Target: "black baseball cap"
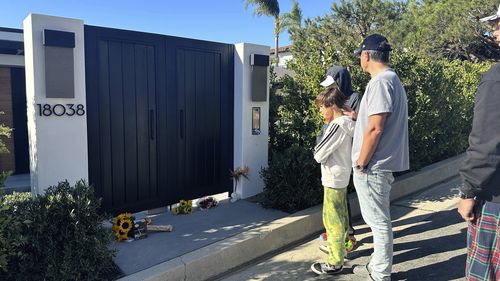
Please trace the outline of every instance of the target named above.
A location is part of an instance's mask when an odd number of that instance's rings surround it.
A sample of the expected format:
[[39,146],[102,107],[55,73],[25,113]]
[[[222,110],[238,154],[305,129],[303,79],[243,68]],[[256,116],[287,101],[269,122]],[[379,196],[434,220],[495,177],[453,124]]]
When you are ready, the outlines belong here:
[[363,41],[360,48],[356,50],[354,54],[358,56],[363,52],[361,51],[370,50],[388,52],[392,50],[392,48],[387,39],[387,38],[382,35],[378,34],[373,34],[368,36],[363,40]]

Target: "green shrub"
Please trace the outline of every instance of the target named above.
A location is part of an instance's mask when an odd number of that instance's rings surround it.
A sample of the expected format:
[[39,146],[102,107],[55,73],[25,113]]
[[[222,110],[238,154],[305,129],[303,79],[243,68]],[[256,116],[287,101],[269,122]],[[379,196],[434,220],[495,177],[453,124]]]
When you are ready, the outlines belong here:
[[1,280],[7,280],[9,278],[3,277],[7,270],[9,262],[10,262],[13,256],[17,255],[16,248],[25,242],[25,238],[18,235],[20,233],[19,229],[20,229],[22,223],[15,219],[15,217],[11,211],[12,207],[10,206],[1,204],[0,207],[0,274]]
[[278,152],[274,154],[267,169],[263,169],[261,172],[265,185],[264,192],[265,200],[264,205],[273,208],[292,213],[318,204],[322,202],[323,195],[323,191],[321,183],[320,166],[314,161],[312,151],[303,147],[294,145],[286,149],[282,152]]
[[473,63],[465,61],[449,61],[442,59],[423,58],[409,52],[395,52],[392,57],[391,64],[398,73],[405,87],[408,98],[410,161],[410,170],[417,170],[424,166],[437,162],[464,152],[468,144],[468,135],[470,131],[472,122],[474,94],[482,74],[491,65],[487,63]]
[[[3,138],[10,138],[12,130],[12,129],[6,126],[2,123],[0,123],[0,153],[9,153],[9,151],[6,146],[3,140]],[[5,113],[1,111],[0,110],[0,115],[2,115]]]
[[[410,161],[410,169],[415,170],[464,152],[468,144],[468,135],[470,131],[472,122],[474,96],[482,74],[492,65],[488,62],[476,63],[465,61],[452,61],[421,57],[412,52],[402,52],[395,50],[391,56],[391,65],[399,75],[405,87],[408,98]],[[311,150],[320,124],[316,107],[313,102],[315,95],[318,91],[316,86],[305,87],[300,85],[304,79],[298,75],[293,78],[285,78],[284,89],[276,94],[277,98],[271,100],[270,108],[276,111],[275,116],[270,125],[270,154],[276,151],[281,151],[292,145],[301,145]],[[367,75],[358,71],[352,71],[353,81],[357,81],[362,95],[367,82]],[[350,70],[359,70],[359,66],[355,65]],[[311,78],[307,78],[307,84],[309,84]],[[320,82],[321,77],[315,79]]]
[[[473,63],[465,61],[452,61],[419,57],[411,52],[395,52],[391,56],[391,64],[401,78],[407,92],[409,115],[410,169],[415,170],[464,152],[468,144],[468,136],[471,128],[474,94],[482,74],[492,63]],[[264,172],[265,194],[269,206],[286,211],[294,211],[313,205],[305,202],[321,202],[321,191],[314,193],[315,188],[310,188],[312,179],[304,179],[303,174],[314,175],[313,171],[319,171],[318,165],[314,161],[311,153],[302,153],[313,149],[315,138],[321,123],[314,101],[315,95],[318,91],[315,86],[302,86],[298,75],[293,78],[286,76],[280,80],[274,80],[272,85],[280,84],[282,88],[279,92],[274,89],[270,101],[270,125],[269,168]],[[367,81],[367,75],[353,70],[353,81]],[[297,150],[294,146],[303,148],[299,153],[304,160],[295,162]],[[279,170],[289,166],[293,168],[286,171]],[[306,185],[303,187],[295,186],[300,183]],[[306,83],[312,85],[309,77]],[[320,177],[319,173],[316,179],[319,183]],[[319,197],[319,201],[310,199]],[[365,83],[360,88],[364,91]]]
[[0,188],[3,188],[5,186],[5,182],[7,179],[12,173],[11,171],[1,171],[0,174]]
[[6,181],[9,176],[10,176],[12,172],[10,171],[1,171],[0,174],[0,200],[4,193],[5,181]]
[[32,196],[30,192],[13,192],[12,194],[6,195],[3,197],[2,201],[2,205],[13,207],[17,208],[19,204],[24,203],[31,200]]
[[315,137],[318,130],[321,126],[319,115],[314,101],[315,95],[303,87],[289,76],[285,76],[272,82],[273,85],[280,84],[281,90],[271,89],[270,110],[270,150],[273,152],[282,152],[293,145],[302,146],[308,148],[312,148],[315,144]]
[[[468,135],[470,131],[474,96],[481,76],[492,64],[487,62],[477,63],[471,61],[447,60],[451,57],[465,57],[440,53],[430,56],[419,48],[419,44],[406,44],[407,39],[415,36],[429,38],[429,34],[421,34],[415,30],[408,31],[407,27],[416,25],[405,21],[413,19],[402,15],[408,11],[400,2],[362,1],[343,1],[333,5],[331,14],[304,21],[304,26],[290,31],[293,59],[286,65],[296,76],[271,81],[270,106],[269,154],[270,158],[266,184],[267,196],[274,196],[281,192],[269,184],[277,185],[288,191],[290,185],[278,181],[284,177],[273,155],[295,158],[294,154],[283,152],[293,146],[300,146],[305,150],[312,150],[321,121],[313,101],[321,89],[319,82],[323,79],[327,68],[334,64],[348,66],[351,73],[354,90],[362,95],[370,78],[369,74],[363,72],[359,64],[359,59],[351,56],[365,36],[374,32],[387,35],[394,48],[391,54],[391,65],[399,75],[405,87],[408,98],[409,121],[410,169],[415,170],[464,152],[468,144]],[[297,164],[302,167],[293,167],[298,172],[287,175],[293,178],[303,177],[301,171],[308,171],[310,160]],[[300,198],[291,199],[290,196],[302,197],[310,195],[299,192],[285,195],[285,202],[300,202]],[[378,17],[365,16],[382,9]],[[287,163],[293,160],[280,158],[279,162]],[[284,88],[280,91],[275,90],[277,83]],[[275,203],[280,198],[274,197],[268,200]],[[485,53],[477,58],[493,57]],[[475,1],[471,5],[479,7],[480,1]],[[303,179],[287,179],[296,182]],[[306,155],[312,160],[312,155]]]
[[5,242],[0,251],[0,257],[4,256],[0,280],[100,280],[115,269],[112,259],[114,253],[107,248],[111,240],[111,233],[103,227],[103,221],[107,218],[97,212],[101,203],[95,199],[93,188],[88,186],[85,182],[80,181],[73,187],[66,181],[48,189],[44,195],[32,198],[29,194],[15,194],[7,196],[1,202],[2,221],[0,221],[0,241]]

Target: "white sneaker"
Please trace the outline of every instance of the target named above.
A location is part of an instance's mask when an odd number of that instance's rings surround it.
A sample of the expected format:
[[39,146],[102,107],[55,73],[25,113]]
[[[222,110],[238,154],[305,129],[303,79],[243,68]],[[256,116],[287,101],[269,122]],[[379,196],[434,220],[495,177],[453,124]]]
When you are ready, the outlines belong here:
[[331,275],[341,273],[343,269],[343,266],[336,266],[325,263],[315,262],[317,263],[312,264],[311,266],[311,270],[315,273],[319,275],[326,275],[324,274]]

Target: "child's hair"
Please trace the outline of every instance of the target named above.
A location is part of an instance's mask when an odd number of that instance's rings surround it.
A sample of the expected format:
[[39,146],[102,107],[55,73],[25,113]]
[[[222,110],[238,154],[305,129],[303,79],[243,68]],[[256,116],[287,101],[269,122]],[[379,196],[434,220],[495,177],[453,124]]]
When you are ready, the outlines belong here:
[[316,103],[318,107],[322,105],[326,107],[330,107],[334,105],[335,104],[338,108],[342,109],[345,104],[347,100],[347,98],[341,91],[338,86],[334,83],[321,92],[316,98]]

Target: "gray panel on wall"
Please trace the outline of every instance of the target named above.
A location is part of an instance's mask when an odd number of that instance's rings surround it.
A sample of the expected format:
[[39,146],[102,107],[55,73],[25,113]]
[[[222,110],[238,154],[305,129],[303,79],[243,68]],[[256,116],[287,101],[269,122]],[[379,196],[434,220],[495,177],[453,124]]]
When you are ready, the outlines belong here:
[[45,69],[46,91],[46,98],[75,98],[74,83],[74,61],[73,48],[68,48],[49,46],[45,46]]
[[251,71],[251,85],[252,101],[266,101],[267,99],[267,66],[261,66],[253,65]]

